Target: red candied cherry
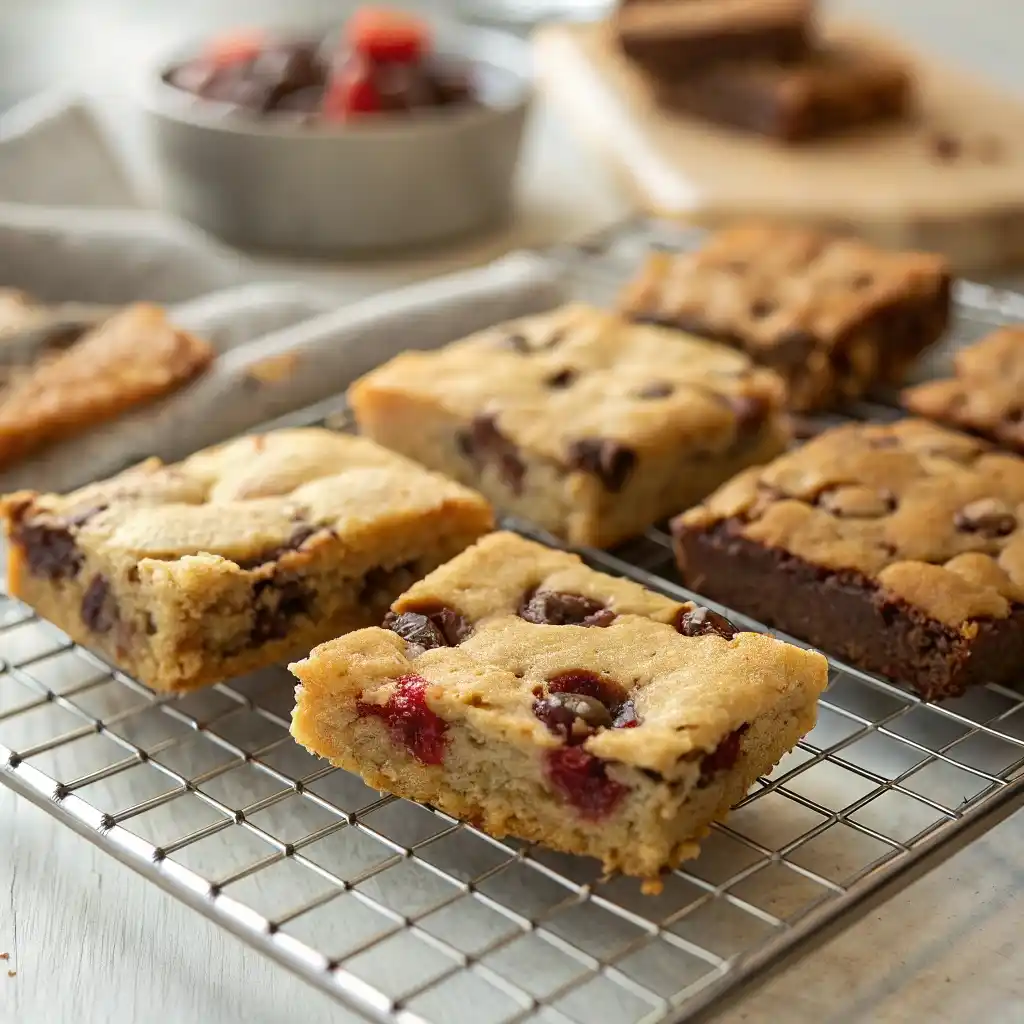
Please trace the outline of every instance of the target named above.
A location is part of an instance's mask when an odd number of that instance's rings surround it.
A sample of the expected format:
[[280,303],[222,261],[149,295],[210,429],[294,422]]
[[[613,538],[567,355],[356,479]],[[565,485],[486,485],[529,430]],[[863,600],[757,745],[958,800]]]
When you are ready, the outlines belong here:
[[423,764],[438,765],[443,764],[445,752],[447,723],[428,707],[425,695],[427,680],[417,674],[410,674],[396,679],[394,690],[384,705],[367,703],[358,699],[356,703],[357,714],[361,717],[372,715],[380,718],[385,722],[396,745],[402,745]]
[[430,50],[430,34],[427,25],[420,19],[408,13],[377,8],[365,7],[356,11],[347,24],[346,35],[347,41],[356,52],[371,61],[378,62],[416,63]]
[[702,788],[708,785],[719,772],[731,770],[739,759],[742,737],[749,728],[749,724],[745,723],[725,736],[714,750],[708,753],[702,758],[700,766],[701,771],[698,787]]
[[379,112],[382,107],[381,98],[373,80],[372,70],[365,60],[352,60],[344,65],[330,80],[323,98],[321,110],[323,117],[328,120],[345,121],[360,115]]
[[601,759],[589,754],[577,746],[567,746],[545,752],[545,764],[547,777],[556,790],[586,819],[597,820],[608,816],[629,791],[627,787],[608,777],[605,762]]
[[241,29],[218,36],[209,42],[204,49],[203,58],[217,67],[225,67],[255,60],[264,50],[267,40],[266,32],[258,29]]

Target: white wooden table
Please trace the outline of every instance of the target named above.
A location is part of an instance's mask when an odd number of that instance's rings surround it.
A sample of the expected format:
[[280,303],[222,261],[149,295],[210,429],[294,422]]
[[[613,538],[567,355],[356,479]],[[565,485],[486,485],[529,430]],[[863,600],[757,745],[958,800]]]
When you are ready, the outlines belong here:
[[[302,1021],[314,1024],[352,1020],[351,1015],[60,827],[39,810],[0,788],[0,953],[10,952],[10,961],[0,962],[0,1021],[24,1024],[119,1024],[158,1018],[163,1024]],[[1019,927],[1024,905],[1024,819],[1017,816],[723,1017],[727,1022],[799,1022],[1018,1021],[1024,994],[1024,953],[1020,948]],[[116,95],[124,67],[114,58],[153,44],[168,26],[230,22],[234,12],[272,9],[273,3],[103,0],[94,4],[33,0],[4,0],[0,21],[0,40],[24,67],[46,81],[88,73],[103,90]],[[511,231],[462,251],[402,264],[349,268],[348,279],[355,295],[483,258],[510,246],[552,242],[614,220],[626,210],[609,180],[569,143],[563,126],[542,110],[528,148],[519,221]],[[1019,49],[1024,35],[1024,5],[1018,0],[860,0],[835,6],[869,12],[934,48],[1024,91]],[[31,47],[17,45],[17,32],[46,20],[58,36],[47,49],[32,35],[38,61],[29,62]]]

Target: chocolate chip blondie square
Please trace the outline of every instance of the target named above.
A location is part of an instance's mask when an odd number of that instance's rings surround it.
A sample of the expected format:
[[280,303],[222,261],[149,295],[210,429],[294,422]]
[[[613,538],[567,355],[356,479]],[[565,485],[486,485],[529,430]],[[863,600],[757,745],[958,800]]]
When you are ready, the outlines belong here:
[[756,361],[777,370],[788,383],[790,407],[801,412],[825,408],[862,396],[873,384],[900,383],[912,360],[946,331],[950,313],[950,270],[944,257],[927,253],[882,251],[856,239],[835,237],[804,228],[762,225],[744,225],[717,232],[699,251],[682,253],[654,252],[621,297],[620,308],[631,320],[668,325],[740,348]]
[[696,590],[860,666],[910,685],[925,698],[949,698],[973,684],[1017,682],[1024,667],[1024,459],[994,450],[982,442],[920,420],[906,420],[888,426],[853,424],[833,429],[762,468],[746,471],[672,524],[683,581]]
[[956,353],[954,377],[946,379],[929,381],[907,389],[902,394],[902,404],[913,413],[977,435],[1024,455],[1024,327],[1013,326],[1000,329]]
[[365,629],[322,645],[291,669],[300,681],[291,732],[306,748],[359,775],[376,788],[431,804],[498,836],[513,835],[603,860],[605,868],[649,879],[697,852],[696,842],[815,724],[817,698],[827,683],[825,658],[761,634],[739,631],[720,615],[593,571],[574,555],[547,548],[510,533],[494,533],[428,576],[396,600],[382,627]]
[[196,454],[174,466],[151,459],[115,477],[64,496],[22,492],[5,498],[0,507],[7,526],[9,590],[85,646],[94,648],[130,674],[158,690],[187,690],[299,655],[324,640],[380,620],[395,595],[492,528],[491,509],[480,496],[366,440],[310,428],[247,437]]
[[348,394],[360,430],[381,443],[481,491],[504,511],[530,520],[573,543],[607,546],[639,533],[655,521],[697,501],[738,470],[769,459],[783,450],[788,440],[783,384],[774,373],[755,367],[749,358],[725,347],[658,328],[629,324],[616,316],[579,304],[498,326],[437,351],[404,353],[355,383]]

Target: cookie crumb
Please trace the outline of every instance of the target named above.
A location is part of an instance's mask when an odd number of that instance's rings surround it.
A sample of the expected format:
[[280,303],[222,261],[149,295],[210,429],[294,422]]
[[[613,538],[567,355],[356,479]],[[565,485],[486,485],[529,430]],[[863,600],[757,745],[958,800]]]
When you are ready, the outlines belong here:
[[929,142],[932,152],[940,161],[947,162],[955,161],[962,153],[962,143],[958,138],[948,133],[938,132],[931,136]]
[[8,961],[10,958],[10,954],[7,952],[2,952],[0,955],[0,961]]
[[997,136],[991,135],[986,135],[981,138],[977,145],[977,153],[979,158],[983,163],[990,164],[999,162],[1005,156],[1005,146],[1003,140]]
[[642,880],[641,886],[641,893],[646,896],[656,896],[661,894],[664,888],[664,884],[661,877],[655,877]]
[[13,978],[17,976],[17,971],[13,970],[8,970],[7,974],[9,978]]

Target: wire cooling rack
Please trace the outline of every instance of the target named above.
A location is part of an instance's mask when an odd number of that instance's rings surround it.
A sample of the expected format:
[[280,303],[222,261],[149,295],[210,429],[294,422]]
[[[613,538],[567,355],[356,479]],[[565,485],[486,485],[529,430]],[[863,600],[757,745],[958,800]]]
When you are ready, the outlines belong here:
[[[661,895],[643,897],[635,880],[602,877],[597,864],[512,840],[498,841],[433,809],[377,794],[356,778],[308,755],[288,737],[293,680],[279,668],[179,698],[156,695],[82,649],[17,601],[0,597],[0,780],[191,906],[373,1021],[401,1024],[509,1024],[520,1021],[657,1024],[705,1019],[814,943],[819,944],[1024,805],[1024,696],[993,685],[933,706],[886,682],[834,661],[816,727],[708,838],[698,859],[667,875]],[[634,223],[576,249],[559,250],[581,297],[603,302],[649,245],[685,239]],[[589,563],[684,600],[696,596],[676,585],[668,534],[656,528],[616,553],[584,551]],[[955,346],[1008,319],[1024,319],[1024,299],[964,284],[957,327],[920,373],[935,373]],[[341,405],[315,409],[288,420],[346,427]],[[855,416],[892,417],[885,395],[851,410]]]

